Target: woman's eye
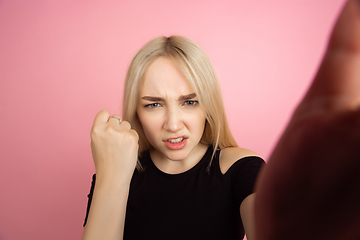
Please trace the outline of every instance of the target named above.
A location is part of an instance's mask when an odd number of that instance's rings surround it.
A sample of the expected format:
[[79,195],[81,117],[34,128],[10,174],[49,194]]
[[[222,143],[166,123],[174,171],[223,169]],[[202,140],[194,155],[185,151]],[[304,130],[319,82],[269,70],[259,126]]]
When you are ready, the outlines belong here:
[[197,104],[199,102],[197,101],[186,101],[185,100],[184,105],[193,106]]
[[160,104],[158,103],[153,103],[151,104],[145,105],[146,108],[155,108],[160,106]]

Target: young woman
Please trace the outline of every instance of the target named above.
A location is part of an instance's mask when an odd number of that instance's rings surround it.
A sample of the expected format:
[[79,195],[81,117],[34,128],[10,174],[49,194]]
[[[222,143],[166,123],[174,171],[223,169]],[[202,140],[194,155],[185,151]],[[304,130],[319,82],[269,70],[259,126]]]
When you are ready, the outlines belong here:
[[[124,98],[124,122],[117,114],[110,117],[107,111],[97,113],[91,133],[92,149],[96,172],[89,197],[89,212],[82,239],[237,239],[242,237],[241,219],[249,239],[274,240],[302,239],[315,240],[360,239],[360,153],[359,149],[360,135],[360,0],[349,0],[342,11],[331,36],[327,51],[311,86],[297,108],[265,167],[261,172],[256,184],[257,197],[254,202],[252,186],[262,161],[251,151],[237,148],[228,129],[212,67],[206,56],[196,45],[185,39],[176,37],[156,39],[144,47],[135,57],[129,69]],[[256,237],[254,233],[253,211],[255,215]]]
[[238,147],[229,129],[218,84],[213,67],[208,57],[198,45],[186,38],[177,36],[155,38],[144,46],[135,56],[129,68],[125,84],[122,119],[117,115],[110,116],[106,110],[100,111],[95,118],[91,134],[91,145],[96,171],[89,196],[88,210],[84,225],[83,239],[242,239],[245,231],[249,240],[254,239],[253,205],[255,196],[253,192],[255,180],[264,161],[252,151]]

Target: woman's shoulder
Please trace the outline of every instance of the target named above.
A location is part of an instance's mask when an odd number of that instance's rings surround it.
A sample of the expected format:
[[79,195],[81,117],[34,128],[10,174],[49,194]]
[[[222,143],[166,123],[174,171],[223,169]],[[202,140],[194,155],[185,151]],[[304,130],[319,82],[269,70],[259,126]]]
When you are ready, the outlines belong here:
[[240,159],[251,156],[261,157],[259,155],[252,151],[248,149],[236,147],[229,147],[227,148],[221,149],[219,160],[220,169],[223,174],[225,174],[232,165]]

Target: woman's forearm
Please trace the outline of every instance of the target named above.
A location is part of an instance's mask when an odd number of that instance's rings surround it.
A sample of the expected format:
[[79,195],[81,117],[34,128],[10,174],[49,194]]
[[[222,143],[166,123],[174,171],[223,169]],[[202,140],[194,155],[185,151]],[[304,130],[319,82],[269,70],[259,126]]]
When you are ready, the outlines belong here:
[[123,239],[124,224],[125,220],[126,208],[129,190],[129,181],[123,180],[112,182],[99,181],[97,180],[95,186],[91,205],[87,222],[83,231],[82,240],[103,239],[111,240],[114,239],[119,240]]

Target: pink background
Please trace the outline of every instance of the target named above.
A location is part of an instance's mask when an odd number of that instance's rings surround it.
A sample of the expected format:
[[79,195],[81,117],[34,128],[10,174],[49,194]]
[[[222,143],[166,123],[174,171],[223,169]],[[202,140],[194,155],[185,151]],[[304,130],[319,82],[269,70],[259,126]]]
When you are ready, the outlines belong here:
[[91,155],[89,134],[94,116],[101,109],[108,109],[112,114],[120,112],[122,87],[126,69],[134,53],[146,42],[156,36],[174,34],[187,36],[200,44],[210,56],[218,73],[231,128],[239,145],[253,150],[267,158],[296,104],[304,93],[319,64],[331,28],[345,0],[255,0],[251,1],[217,0],[186,1],[182,0],[130,1],[37,0],[33,1],[0,0],[0,88],[1,120],[0,149],[0,240],[17,239],[80,239],[90,183],[94,169]]

